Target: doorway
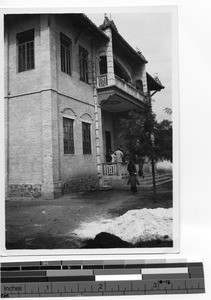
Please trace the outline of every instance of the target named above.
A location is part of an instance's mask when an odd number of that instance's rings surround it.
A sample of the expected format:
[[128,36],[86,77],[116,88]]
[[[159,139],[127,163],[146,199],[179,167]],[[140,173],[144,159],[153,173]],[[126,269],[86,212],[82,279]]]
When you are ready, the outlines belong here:
[[105,135],[106,145],[106,154],[110,148],[111,150],[111,132],[109,131],[105,131]]

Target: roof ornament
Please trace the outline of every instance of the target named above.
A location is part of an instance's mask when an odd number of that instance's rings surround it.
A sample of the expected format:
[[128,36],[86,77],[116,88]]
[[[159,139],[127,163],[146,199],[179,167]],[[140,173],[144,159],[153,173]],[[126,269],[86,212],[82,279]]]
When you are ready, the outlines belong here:
[[109,18],[107,13],[104,13],[104,20],[103,24],[98,27],[100,28],[98,29],[103,30],[110,26],[110,27],[116,31],[117,32],[118,32],[117,28],[113,20],[111,20],[111,15],[110,13],[110,18]]
[[104,13],[104,21],[103,25],[108,25],[106,24],[110,23],[110,21],[107,13]]
[[157,83],[161,85],[162,85],[162,84],[159,78],[159,74],[158,73],[154,73],[154,78]]
[[144,60],[146,61],[146,59],[138,47],[136,45],[135,51],[136,49],[137,54]]

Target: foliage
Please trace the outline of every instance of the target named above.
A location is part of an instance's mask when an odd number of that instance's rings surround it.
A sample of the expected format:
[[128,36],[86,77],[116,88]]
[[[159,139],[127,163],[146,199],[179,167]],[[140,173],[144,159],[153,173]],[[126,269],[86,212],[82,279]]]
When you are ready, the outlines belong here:
[[172,109],[168,107],[167,107],[163,109],[165,112],[166,113],[169,115],[172,115]]
[[156,116],[151,111],[150,106],[147,106],[144,112],[130,111],[126,118],[122,118],[120,122],[122,128],[119,136],[125,140],[127,149],[132,156],[146,156],[150,159],[156,161],[168,160],[172,161],[172,122],[168,120],[164,120],[160,123],[156,121]]
[[172,162],[172,122],[168,120],[164,120],[159,123],[157,121],[154,127],[155,141],[155,150],[157,153],[157,160],[168,160]]

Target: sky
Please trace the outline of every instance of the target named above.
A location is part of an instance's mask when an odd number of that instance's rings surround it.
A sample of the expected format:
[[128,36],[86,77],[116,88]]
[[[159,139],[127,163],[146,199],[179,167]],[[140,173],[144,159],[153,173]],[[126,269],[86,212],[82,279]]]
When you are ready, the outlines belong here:
[[[148,61],[146,66],[147,72],[154,77],[155,73],[157,73],[165,89],[160,92],[157,92],[153,98],[153,109],[157,116],[158,122],[159,120],[172,118],[167,114],[162,110],[166,107],[172,108],[172,17],[170,12],[130,12],[126,13],[124,12],[116,13],[106,11],[108,17],[112,19],[117,27],[118,31],[129,44],[135,49],[139,49]],[[96,13],[92,14],[88,13],[87,16],[98,26],[102,24],[104,19],[104,13]]]

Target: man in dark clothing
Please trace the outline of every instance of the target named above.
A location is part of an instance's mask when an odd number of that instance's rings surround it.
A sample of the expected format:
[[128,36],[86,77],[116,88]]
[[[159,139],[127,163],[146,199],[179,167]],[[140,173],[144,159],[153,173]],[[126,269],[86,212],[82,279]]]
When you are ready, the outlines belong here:
[[112,160],[111,151],[112,150],[108,149],[106,155],[106,162],[111,162]]
[[127,169],[129,173],[130,177],[132,173],[137,173],[136,166],[133,160],[130,160],[128,164]]
[[137,193],[137,184],[140,185],[139,181],[138,181],[136,176],[137,174],[133,172],[130,176],[127,184],[129,185],[129,183],[131,187],[130,190],[132,193]]

